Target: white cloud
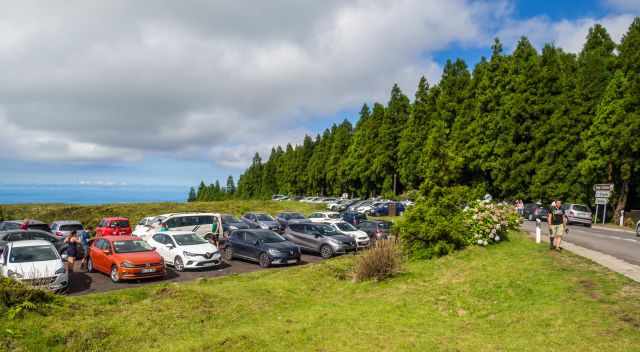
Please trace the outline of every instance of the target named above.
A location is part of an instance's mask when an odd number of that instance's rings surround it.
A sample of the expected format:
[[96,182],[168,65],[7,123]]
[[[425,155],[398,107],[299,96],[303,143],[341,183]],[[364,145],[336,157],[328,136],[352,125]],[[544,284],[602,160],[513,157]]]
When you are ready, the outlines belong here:
[[640,0],[604,0],[606,1],[604,2],[615,9],[622,11],[635,11],[636,13],[640,12]]

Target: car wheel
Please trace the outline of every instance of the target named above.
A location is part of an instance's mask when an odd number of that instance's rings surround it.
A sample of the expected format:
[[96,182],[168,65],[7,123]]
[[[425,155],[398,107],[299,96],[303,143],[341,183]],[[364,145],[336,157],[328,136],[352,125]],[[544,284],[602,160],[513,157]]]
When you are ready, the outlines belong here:
[[271,260],[270,259],[266,253],[262,253],[259,258],[259,265],[264,268],[268,268],[271,264]]
[[322,258],[327,259],[332,257],[333,256],[333,252],[332,248],[328,245],[323,245],[320,249],[320,253]]
[[180,272],[184,271],[184,264],[182,258],[178,256],[176,256],[176,258],[174,260],[174,266],[176,270],[176,271]]
[[112,281],[112,282],[116,283],[120,282],[120,278],[118,270],[116,265],[113,265],[111,269],[110,277]]
[[223,251],[223,257],[225,261],[230,262],[233,258],[233,251],[231,247],[226,247]]
[[88,258],[87,267],[87,272],[91,273],[95,271],[94,270],[93,263],[91,257]]

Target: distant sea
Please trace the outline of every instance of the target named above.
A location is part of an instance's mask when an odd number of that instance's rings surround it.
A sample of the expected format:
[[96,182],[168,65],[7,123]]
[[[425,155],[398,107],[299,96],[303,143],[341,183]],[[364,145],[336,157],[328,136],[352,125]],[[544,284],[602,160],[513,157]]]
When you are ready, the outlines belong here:
[[188,195],[189,187],[179,186],[151,186],[129,185],[16,185],[0,185],[0,204],[48,203],[59,203],[93,205],[119,203],[164,202],[185,202]]

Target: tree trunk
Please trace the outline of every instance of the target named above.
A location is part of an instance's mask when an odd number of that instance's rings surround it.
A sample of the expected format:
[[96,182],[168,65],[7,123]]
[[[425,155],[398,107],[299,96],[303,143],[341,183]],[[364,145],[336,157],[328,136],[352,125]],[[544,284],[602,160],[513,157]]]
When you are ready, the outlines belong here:
[[623,181],[620,191],[616,206],[614,213],[614,217],[613,221],[614,223],[618,223],[620,216],[622,211],[626,208],[629,190],[629,182],[627,181]]

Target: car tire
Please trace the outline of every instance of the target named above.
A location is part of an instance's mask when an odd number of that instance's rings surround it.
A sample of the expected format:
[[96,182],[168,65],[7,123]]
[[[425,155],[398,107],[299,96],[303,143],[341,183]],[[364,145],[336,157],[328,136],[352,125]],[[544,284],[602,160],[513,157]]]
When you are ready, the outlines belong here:
[[269,257],[266,253],[262,253],[259,257],[259,263],[260,267],[264,268],[268,268],[271,264],[271,261]]
[[89,273],[93,273],[95,271],[91,257],[89,257],[87,263],[87,272]]
[[328,259],[334,256],[333,249],[328,245],[322,245],[320,249],[320,254],[323,259]]
[[184,270],[184,264],[182,259],[180,256],[176,256],[174,259],[174,266],[175,270],[179,272],[183,272]]
[[586,227],[591,228],[592,226],[592,224],[588,223],[590,224],[585,224]]
[[231,262],[233,258],[233,251],[231,247],[225,247],[223,251],[223,259],[227,262]]
[[113,265],[111,269],[110,276],[111,279],[113,283],[119,283],[121,280],[119,275],[118,270],[116,265]]

